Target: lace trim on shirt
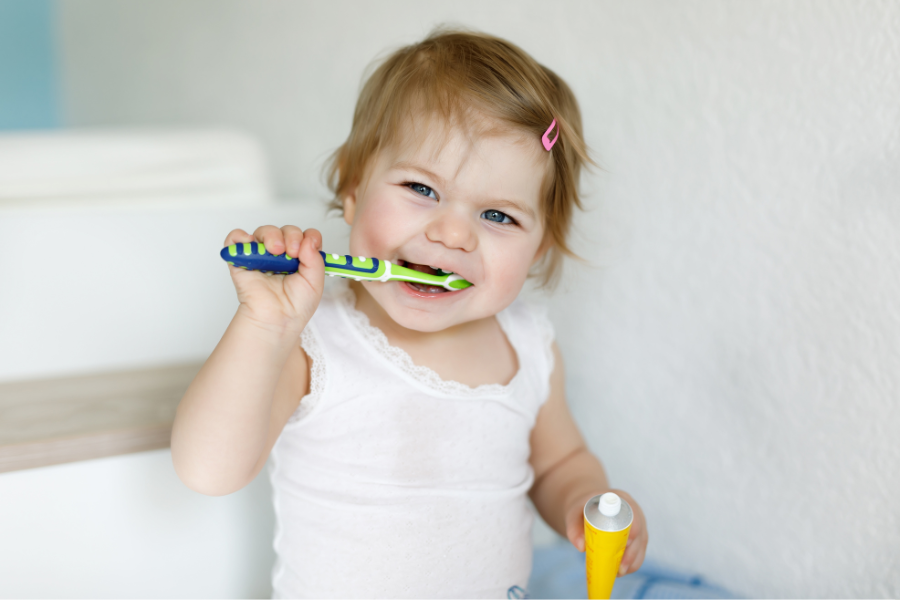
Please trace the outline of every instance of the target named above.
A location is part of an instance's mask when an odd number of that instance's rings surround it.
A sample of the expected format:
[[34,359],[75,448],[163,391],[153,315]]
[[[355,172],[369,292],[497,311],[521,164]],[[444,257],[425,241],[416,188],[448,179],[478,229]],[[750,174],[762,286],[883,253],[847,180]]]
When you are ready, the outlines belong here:
[[488,395],[506,395],[510,392],[521,371],[522,366],[508,385],[495,384],[484,384],[474,388],[460,382],[442,379],[435,371],[425,366],[416,365],[406,351],[390,344],[385,334],[379,329],[371,325],[367,316],[355,308],[356,297],[350,286],[340,286],[335,291],[335,298],[353,326],[374,349],[378,353],[415,381],[439,393],[456,396],[469,397],[480,397]]
[[324,392],[326,377],[326,367],[323,354],[316,334],[312,331],[312,327],[308,325],[300,335],[301,347],[306,353],[310,361],[310,386],[309,393],[302,398],[298,407],[288,422],[293,422],[305,417],[319,402]]

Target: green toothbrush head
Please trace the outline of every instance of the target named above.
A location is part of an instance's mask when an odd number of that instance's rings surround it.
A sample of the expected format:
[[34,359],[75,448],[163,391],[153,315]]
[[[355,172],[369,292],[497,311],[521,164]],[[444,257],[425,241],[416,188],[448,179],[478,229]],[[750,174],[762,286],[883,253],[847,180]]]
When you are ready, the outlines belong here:
[[464,289],[473,285],[457,274],[442,271],[438,274],[425,273],[411,268],[390,264],[390,276],[389,280],[402,281],[440,287],[453,291]]

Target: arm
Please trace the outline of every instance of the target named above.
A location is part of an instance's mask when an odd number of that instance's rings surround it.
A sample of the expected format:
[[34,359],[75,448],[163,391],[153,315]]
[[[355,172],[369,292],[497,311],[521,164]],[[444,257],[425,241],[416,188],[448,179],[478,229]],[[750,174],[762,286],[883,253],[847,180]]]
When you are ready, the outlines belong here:
[[261,241],[274,253],[300,257],[302,263],[296,275],[270,275],[229,267],[241,305],[223,337],[186,392],[177,410],[171,440],[173,464],[178,475],[188,487],[207,495],[224,495],[240,489],[252,480],[263,467],[274,444],[288,419],[309,389],[309,361],[299,345],[299,336],[313,314],[321,297],[324,280],[324,266],[317,252],[322,238],[314,229],[304,232],[290,225],[282,229],[266,226],[258,229],[253,236],[239,230],[230,233],[225,243]]
[[535,474],[535,481],[529,494],[538,512],[548,525],[568,540],[580,551],[584,552],[584,532],[583,507],[591,497],[609,491],[615,491],[631,505],[635,516],[629,535],[628,544],[619,574],[636,571],[642,563],[647,543],[646,525],[641,509],[628,493],[617,490],[611,490],[602,464],[588,449],[570,413],[565,400],[565,376],[562,355],[554,342],[555,369],[551,375],[550,396],[539,412],[531,437],[531,464]]
[[177,409],[171,443],[173,464],[181,480],[193,490],[210,495],[225,495],[241,489],[258,474],[288,419],[308,390],[309,369],[307,357],[298,344],[299,333],[288,330],[283,335],[261,330],[239,310],[219,343],[189,387]]

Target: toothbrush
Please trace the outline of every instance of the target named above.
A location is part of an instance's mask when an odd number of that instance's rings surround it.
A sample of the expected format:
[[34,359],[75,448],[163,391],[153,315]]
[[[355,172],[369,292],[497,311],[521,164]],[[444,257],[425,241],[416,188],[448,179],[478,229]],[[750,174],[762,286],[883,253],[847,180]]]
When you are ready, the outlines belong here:
[[[359,257],[326,253],[319,251],[325,263],[325,272],[330,276],[338,276],[359,281],[402,281],[442,287],[450,291],[460,290],[473,285],[457,274],[439,270],[434,275],[393,264],[388,261],[375,258]],[[298,269],[300,261],[296,258],[290,258],[286,254],[274,255],[268,252],[263,243],[247,243],[233,244],[222,249],[219,255],[229,264],[243,269],[282,274],[295,273]]]

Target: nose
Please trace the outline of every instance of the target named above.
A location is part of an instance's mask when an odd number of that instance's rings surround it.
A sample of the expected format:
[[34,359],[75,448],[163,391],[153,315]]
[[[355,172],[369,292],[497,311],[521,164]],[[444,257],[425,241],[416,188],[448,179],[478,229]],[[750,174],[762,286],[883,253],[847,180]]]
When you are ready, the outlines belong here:
[[460,214],[453,210],[445,210],[439,212],[427,225],[425,231],[426,238],[432,242],[440,243],[451,249],[460,249],[467,252],[473,251],[477,246],[477,234],[471,221],[466,215]]

